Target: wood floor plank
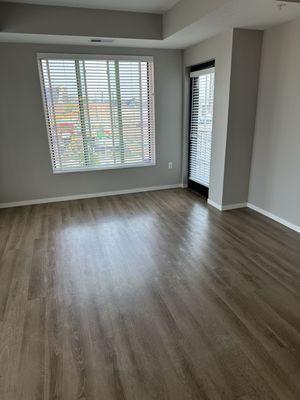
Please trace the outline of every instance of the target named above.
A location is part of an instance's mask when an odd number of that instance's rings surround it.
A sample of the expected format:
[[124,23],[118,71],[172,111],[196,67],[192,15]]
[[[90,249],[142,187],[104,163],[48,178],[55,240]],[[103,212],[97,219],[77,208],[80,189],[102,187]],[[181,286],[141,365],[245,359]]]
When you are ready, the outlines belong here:
[[0,210],[0,399],[7,400],[235,400],[298,400],[300,396],[300,235],[250,210],[245,209],[222,213],[206,205],[205,201],[188,190],[171,190],[38,205]]

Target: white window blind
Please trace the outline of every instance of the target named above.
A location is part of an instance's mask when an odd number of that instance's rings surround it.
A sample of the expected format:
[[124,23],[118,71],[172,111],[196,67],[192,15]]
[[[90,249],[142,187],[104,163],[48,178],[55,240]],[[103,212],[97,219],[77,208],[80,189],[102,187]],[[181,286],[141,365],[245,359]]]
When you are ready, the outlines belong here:
[[214,94],[214,68],[208,68],[208,69],[197,71],[191,73],[191,85],[192,91],[190,135],[189,177],[189,179],[209,188],[210,171],[211,151],[212,136],[213,116]]
[[153,79],[153,61],[151,57],[112,57],[52,55],[42,55],[38,55],[40,75],[53,171],[62,172],[151,165],[155,164],[154,94]]

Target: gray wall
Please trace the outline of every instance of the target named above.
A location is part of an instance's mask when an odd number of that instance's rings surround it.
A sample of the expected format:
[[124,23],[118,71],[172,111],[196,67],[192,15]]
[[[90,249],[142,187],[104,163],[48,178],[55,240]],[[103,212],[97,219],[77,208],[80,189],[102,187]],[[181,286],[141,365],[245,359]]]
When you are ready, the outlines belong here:
[[259,75],[263,32],[254,30],[234,29],[233,38],[232,57],[229,110],[227,139],[226,148],[225,168],[223,192],[223,205],[228,205],[247,202],[248,196],[252,151],[255,124],[257,100]]
[[[83,194],[161,185],[181,184],[182,96],[182,52],[177,50],[166,50],[62,46],[44,45],[0,44],[0,79],[0,203],[70,195]],[[130,54],[153,55],[155,64],[156,114],[156,135],[157,165],[152,167],[133,168],[79,173],[53,174],[51,167],[49,150],[38,74],[36,52],[57,52],[107,54]],[[168,169],[168,161],[173,161],[173,169]]]
[[300,27],[300,19],[268,30],[264,33],[257,114],[249,195],[249,202],[294,224],[300,226],[300,53],[299,49]]
[[231,31],[207,40],[189,48],[184,51],[184,82],[185,100],[183,118],[183,180],[187,181],[187,168],[189,111],[188,93],[189,91],[189,69],[188,67],[214,59],[216,60],[215,71],[215,98],[212,145],[211,172],[210,179],[210,191],[209,196],[212,201],[218,204],[222,204],[223,196],[224,171],[225,165],[225,155],[227,135],[230,83],[233,32]]
[[[253,30],[236,29],[214,37],[184,51],[184,60],[185,98],[188,99],[189,85],[189,67],[215,58],[215,96],[210,181],[209,200],[221,206],[243,203],[247,202],[255,121],[262,37],[262,32]],[[184,150],[183,163],[184,172],[183,181],[187,181],[187,148],[189,125],[189,104],[186,99],[184,106],[183,121]]]
[[159,40],[162,39],[162,16],[158,14],[131,12],[90,9],[74,7],[48,6],[28,4],[0,2],[0,31],[14,33],[59,35],[108,37],[117,38],[155,39]]
[[171,9],[167,10],[163,17],[163,21],[164,37],[168,37],[177,32],[198,21],[204,16],[212,12],[226,3],[227,0],[182,0],[177,3]]

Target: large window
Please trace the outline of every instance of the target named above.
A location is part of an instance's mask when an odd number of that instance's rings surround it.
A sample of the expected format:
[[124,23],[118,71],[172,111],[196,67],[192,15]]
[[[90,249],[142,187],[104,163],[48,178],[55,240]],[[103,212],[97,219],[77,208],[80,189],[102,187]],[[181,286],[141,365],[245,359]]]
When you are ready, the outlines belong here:
[[129,57],[56,55],[38,54],[39,67],[53,171],[57,173],[102,169],[153,165],[155,161],[154,95],[153,80],[153,61],[151,57]]

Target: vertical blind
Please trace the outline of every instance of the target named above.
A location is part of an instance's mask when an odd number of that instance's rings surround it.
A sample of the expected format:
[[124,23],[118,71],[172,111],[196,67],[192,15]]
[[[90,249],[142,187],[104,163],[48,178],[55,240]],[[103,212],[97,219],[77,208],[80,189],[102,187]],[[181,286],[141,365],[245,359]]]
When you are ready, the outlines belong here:
[[211,153],[213,117],[214,93],[214,68],[208,68],[208,69],[197,71],[191,73],[191,112],[190,135],[189,175],[189,179],[206,187],[209,187]]
[[151,57],[97,57],[93,58],[89,56],[39,55],[39,68],[53,171],[62,172],[150,165],[155,164],[154,94],[153,79],[153,61]]

